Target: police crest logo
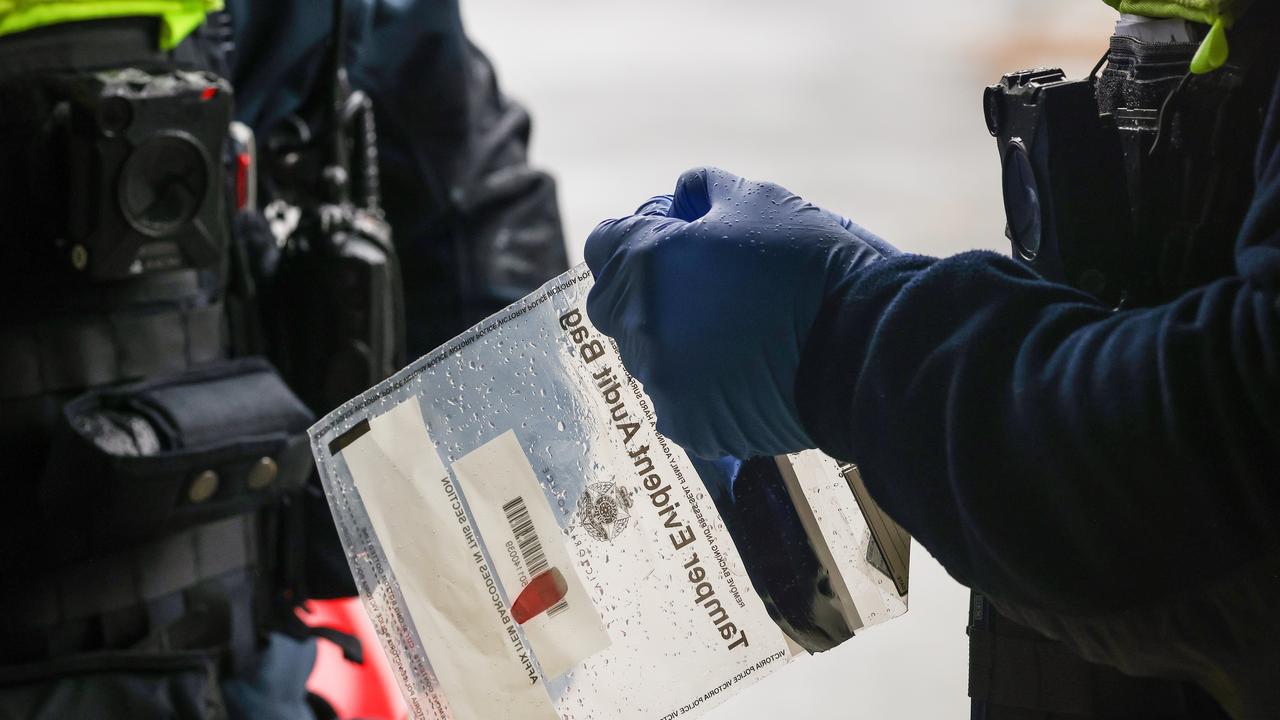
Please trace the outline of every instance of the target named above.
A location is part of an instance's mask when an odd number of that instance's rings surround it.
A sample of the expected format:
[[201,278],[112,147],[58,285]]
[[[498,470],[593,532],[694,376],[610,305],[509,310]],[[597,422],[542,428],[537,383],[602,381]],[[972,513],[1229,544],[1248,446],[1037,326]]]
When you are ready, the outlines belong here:
[[629,524],[629,510],[632,506],[632,500],[613,483],[601,483],[589,484],[580,497],[576,515],[579,522],[589,536],[598,541],[610,541],[621,533]]

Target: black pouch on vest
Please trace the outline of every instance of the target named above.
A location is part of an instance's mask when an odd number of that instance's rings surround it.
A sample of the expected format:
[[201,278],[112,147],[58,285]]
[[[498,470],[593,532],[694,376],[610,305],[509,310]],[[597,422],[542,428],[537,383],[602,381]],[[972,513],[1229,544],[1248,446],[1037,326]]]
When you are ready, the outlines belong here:
[[41,505],[62,559],[84,556],[252,510],[281,495],[300,488],[313,467],[305,430],[314,418],[268,363],[259,358],[245,358],[211,365],[177,375],[86,393],[66,405],[54,433],[51,456],[40,487]]

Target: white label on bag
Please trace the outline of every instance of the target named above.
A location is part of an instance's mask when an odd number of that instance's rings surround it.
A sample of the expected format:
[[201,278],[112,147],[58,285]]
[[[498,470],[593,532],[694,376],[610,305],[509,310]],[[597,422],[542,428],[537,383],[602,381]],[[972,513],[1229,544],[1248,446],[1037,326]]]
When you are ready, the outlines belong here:
[[[566,549],[564,537],[515,433],[509,430],[455,462],[452,467],[513,608],[513,616],[521,625],[547,678],[557,677],[610,644],[610,639]],[[527,603],[517,604],[517,597],[525,590],[533,594]],[[553,592],[533,593],[541,587]],[[526,620],[523,616],[533,610],[534,614]]]
[[425,428],[417,400],[411,399],[369,421],[370,430],[341,451],[405,600],[455,720],[555,720],[558,716],[500,589],[454,486]]

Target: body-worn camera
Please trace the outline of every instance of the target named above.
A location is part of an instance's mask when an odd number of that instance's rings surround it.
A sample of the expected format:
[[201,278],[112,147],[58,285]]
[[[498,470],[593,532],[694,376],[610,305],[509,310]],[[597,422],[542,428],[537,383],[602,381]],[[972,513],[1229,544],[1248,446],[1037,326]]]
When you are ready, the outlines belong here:
[[1015,255],[1049,278],[1075,285],[1101,298],[1118,303],[1124,291],[1121,279],[1127,275],[1125,250],[1129,245],[1128,199],[1124,180],[1119,140],[1114,127],[1100,118],[1092,80],[1069,81],[1060,69],[1048,69],[1011,73],[985,92],[984,104],[988,129],[998,140],[1003,171],[1002,183],[1009,236]]
[[7,133],[5,156],[20,161],[6,169],[14,186],[6,194],[20,227],[6,242],[24,244],[28,271],[51,264],[95,280],[117,280],[159,271],[216,266],[224,255],[228,236],[222,154],[231,114],[231,90],[226,81],[210,73],[175,70],[153,73],[136,67],[97,72],[48,75],[5,90],[6,100],[28,103],[24,115],[4,117]]
[[1010,73],[984,94],[984,111],[989,131],[997,139],[1002,165],[1007,231],[1015,255],[1047,278],[1083,289],[1116,308],[1159,304],[1231,272],[1235,239],[1253,190],[1252,156],[1275,71],[1265,44],[1237,43],[1230,63],[1210,75],[1193,76],[1188,72],[1199,38],[1155,40],[1117,33],[1103,63],[1085,80],[1069,80],[1059,68]]

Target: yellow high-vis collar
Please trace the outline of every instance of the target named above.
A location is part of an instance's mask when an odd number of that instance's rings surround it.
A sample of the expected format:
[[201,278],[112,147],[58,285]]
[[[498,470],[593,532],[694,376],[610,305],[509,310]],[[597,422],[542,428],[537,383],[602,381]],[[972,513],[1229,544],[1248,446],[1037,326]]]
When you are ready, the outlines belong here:
[[223,0],[0,0],[0,36],[63,23],[123,17],[158,17],[160,21],[159,47],[163,50],[171,49],[203,22],[207,13],[222,9]]
[[1103,0],[1120,12],[1162,18],[1178,18],[1211,26],[1209,32],[1191,62],[1190,71],[1195,74],[1205,74],[1216,70],[1226,63],[1229,53],[1227,31],[1244,12],[1252,0]]

